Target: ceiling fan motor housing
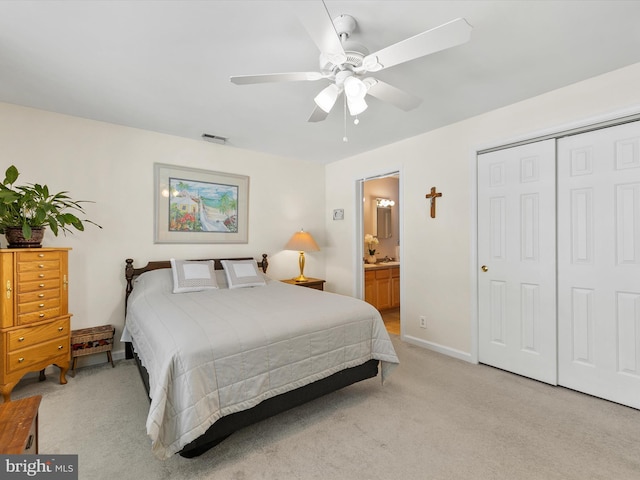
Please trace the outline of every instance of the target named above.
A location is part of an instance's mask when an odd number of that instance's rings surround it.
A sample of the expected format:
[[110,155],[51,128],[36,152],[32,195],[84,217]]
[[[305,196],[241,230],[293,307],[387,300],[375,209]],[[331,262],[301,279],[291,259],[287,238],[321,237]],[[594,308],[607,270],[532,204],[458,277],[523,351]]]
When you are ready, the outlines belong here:
[[343,14],[333,19],[333,23],[337,33],[341,40],[345,40],[355,31],[357,24],[355,18],[347,14]]
[[335,18],[333,21],[336,31],[341,40],[344,51],[346,55],[346,61],[339,65],[332,62],[324,55],[320,54],[320,67],[321,71],[334,74],[341,70],[350,70],[361,66],[364,58],[369,54],[369,50],[364,46],[349,39],[351,35],[355,30],[357,23],[355,19],[349,15],[344,14]]

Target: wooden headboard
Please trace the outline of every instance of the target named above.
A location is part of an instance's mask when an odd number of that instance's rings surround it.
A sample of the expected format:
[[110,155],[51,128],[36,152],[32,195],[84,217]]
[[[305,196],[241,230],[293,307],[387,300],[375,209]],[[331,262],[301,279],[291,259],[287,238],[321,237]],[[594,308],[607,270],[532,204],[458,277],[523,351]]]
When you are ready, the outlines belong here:
[[[138,268],[133,268],[133,259],[130,258],[125,260],[126,264],[125,269],[126,286],[125,307],[125,315],[128,298],[133,289],[133,280],[138,276],[145,272],[160,269],[172,268],[169,260],[159,261],[150,261],[144,267]],[[250,257],[244,257],[242,258],[210,259],[195,259],[198,260],[213,260],[217,271],[223,269],[221,262],[223,260],[254,260]],[[268,267],[267,254],[262,254],[262,260],[256,262],[259,266],[265,274]]]

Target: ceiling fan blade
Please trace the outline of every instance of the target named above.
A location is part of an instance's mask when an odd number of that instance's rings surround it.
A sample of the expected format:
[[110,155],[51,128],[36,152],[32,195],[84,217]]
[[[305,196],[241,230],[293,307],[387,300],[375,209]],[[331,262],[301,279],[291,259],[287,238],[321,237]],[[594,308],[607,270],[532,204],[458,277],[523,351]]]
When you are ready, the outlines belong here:
[[281,73],[263,74],[251,75],[231,76],[230,81],[235,84],[240,85],[263,83],[265,83],[299,81],[314,81],[327,77],[319,72],[290,72],[288,73]]
[[316,106],[308,120],[308,122],[317,122],[322,121],[326,119],[329,113],[324,111],[324,110],[317,106]]
[[419,106],[422,101],[422,99],[391,85],[376,79],[374,84],[369,87],[367,93],[372,96],[378,99],[391,104],[402,110],[407,111],[411,110]]
[[324,1],[306,1],[304,2],[299,2],[299,17],[304,26],[321,53],[325,54],[332,63],[339,65],[345,62],[347,58],[340,39],[337,33],[332,19],[326,7]]
[[369,71],[376,71],[459,45],[468,42],[473,27],[463,18],[458,18],[442,25],[426,31],[380,50],[367,56],[363,60],[363,68]]

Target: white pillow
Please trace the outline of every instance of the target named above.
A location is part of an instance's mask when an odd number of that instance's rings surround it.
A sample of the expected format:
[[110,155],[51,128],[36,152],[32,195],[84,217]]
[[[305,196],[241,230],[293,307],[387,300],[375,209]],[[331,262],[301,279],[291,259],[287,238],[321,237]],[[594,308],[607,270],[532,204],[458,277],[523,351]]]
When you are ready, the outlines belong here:
[[218,288],[215,271],[215,266],[213,261],[198,261],[178,260],[170,259],[173,278],[173,293],[179,293],[199,291]]
[[163,292],[171,291],[173,287],[172,276],[171,272],[167,269],[164,268],[145,272],[134,279],[134,291],[141,289],[143,289],[148,292]]
[[222,260],[221,262],[226,275],[228,287],[231,289],[236,288],[259,286],[264,286],[266,283],[264,278],[257,269],[257,263],[253,260]]

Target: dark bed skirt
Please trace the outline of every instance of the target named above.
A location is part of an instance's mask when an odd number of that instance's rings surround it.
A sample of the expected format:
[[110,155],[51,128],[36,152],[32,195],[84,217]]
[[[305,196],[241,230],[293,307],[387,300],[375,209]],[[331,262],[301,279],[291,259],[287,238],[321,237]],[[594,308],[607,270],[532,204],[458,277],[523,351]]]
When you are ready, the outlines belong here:
[[[370,360],[361,365],[344,370],[310,384],[266,400],[252,408],[223,417],[217,421],[201,436],[184,447],[180,455],[187,458],[197,457],[222,441],[234,432],[240,429],[285,411],[357,382],[374,377],[378,374],[378,360]],[[149,384],[148,373],[133,350],[130,343],[126,343],[126,358],[135,358],[146,390],[149,395]]]

